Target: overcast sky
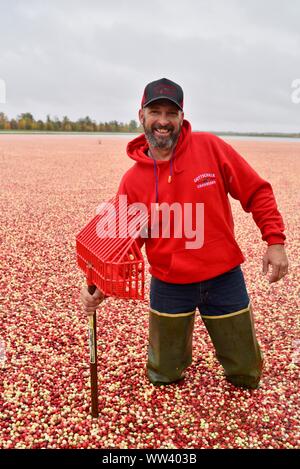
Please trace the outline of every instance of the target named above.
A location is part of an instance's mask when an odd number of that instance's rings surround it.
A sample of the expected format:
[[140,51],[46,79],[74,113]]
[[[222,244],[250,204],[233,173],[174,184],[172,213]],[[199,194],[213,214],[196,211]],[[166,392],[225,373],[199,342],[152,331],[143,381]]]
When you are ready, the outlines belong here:
[[73,119],[88,115],[98,121],[113,120],[126,121],[136,119],[144,87],[149,82],[165,76],[183,86],[185,97],[185,116],[191,123],[194,130],[300,131],[300,105],[292,102],[292,81],[300,77],[300,0],[132,0],[128,1],[118,0],[42,0],[0,0],[0,78],[6,83],[6,102],[0,105],[0,110],[12,118],[23,112],[32,112],[35,118],[45,118],[47,114],[61,118],[66,115]]

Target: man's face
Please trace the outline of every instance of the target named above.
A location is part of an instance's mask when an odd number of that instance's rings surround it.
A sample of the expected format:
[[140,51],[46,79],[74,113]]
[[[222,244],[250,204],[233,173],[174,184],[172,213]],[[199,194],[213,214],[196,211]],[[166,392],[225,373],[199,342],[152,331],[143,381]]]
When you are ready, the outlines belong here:
[[149,144],[157,148],[164,149],[171,149],[177,142],[180,133],[184,115],[182,111],[174,104],[171,101],[162,99],[150,104],[145,108],[139,111],[139,117],[144,129],[145,135]]

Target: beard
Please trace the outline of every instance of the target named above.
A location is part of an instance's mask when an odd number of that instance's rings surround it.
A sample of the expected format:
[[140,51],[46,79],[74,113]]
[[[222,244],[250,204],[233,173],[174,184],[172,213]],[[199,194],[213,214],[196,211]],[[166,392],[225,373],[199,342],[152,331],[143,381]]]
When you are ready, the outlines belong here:
[[[176,132],[175,127],[171,125],[165,126],[161,126],[153,125],[151,128],[146,126],[145,122],[144,120],[143,126],[146,139],[149,145],[161,149],[170,149],[176,145],[181,129],[181,124]],[[168,136],[162,134],[161,136],[154,133],[155,129],[164,129],[170,132]]]

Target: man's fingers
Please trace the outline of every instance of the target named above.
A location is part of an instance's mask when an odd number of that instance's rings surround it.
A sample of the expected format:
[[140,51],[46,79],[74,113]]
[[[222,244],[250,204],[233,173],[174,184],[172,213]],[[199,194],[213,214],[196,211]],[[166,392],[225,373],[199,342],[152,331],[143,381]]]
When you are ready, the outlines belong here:
[[102,292],[97,289],[95,291],[92,295],[88,292],[88,290],[86,286],[85,285],[82,289],[81,294],[81,298],[84,304],[85,303],[93,303],[91,304],[98,303],[100,298],[101,300],[103,297],[103,296]]
[[103,293],[99,290],[97,288],[92,296],[93,298],[97,300],[99,299],[103,299],[104,297]]
[[96,300],[92,301],[83,301],[84,308],[87,310],[94,310],[98,307],[101,302],[101,300]]
[[86,286],[83,286],[81,293],[81,300],[83,305],[84,313],[88,316],[89,316],[93,315],[96,310],[102,302],[106,297],[105,296],[102,292],[97,289],[95,291],[93,295],[90,294]]
[[269,280],[269,283],[272,283],[278,281],[285,276],[288,272],[288,265],[286,264],[282,264],[278,265],[273,265],[272,268],[272,274]]
[[279,274],[280,270],[280,266],[278,265],[273,265],[272,268],[272,273],[269,279],[269,283],[272,283],[278,281],[280,279]]
[[98,299],[88,298],[84,297],[83,299],[82,297],[82,302],[85,307],[93,307],[97,306],[100,302],[100,300]]
[[85,311],[83,312],[87,315],[85,316],[93,316],[93,315],[95,311]]
[[283,264],[283,265],[280,266],[279,277],[279,279],[283,278],[288,272],[288,265]]
[[87,313],[94,313],[99,305],[95,305],[87,304],[85,305],[84,306],[84,312]]

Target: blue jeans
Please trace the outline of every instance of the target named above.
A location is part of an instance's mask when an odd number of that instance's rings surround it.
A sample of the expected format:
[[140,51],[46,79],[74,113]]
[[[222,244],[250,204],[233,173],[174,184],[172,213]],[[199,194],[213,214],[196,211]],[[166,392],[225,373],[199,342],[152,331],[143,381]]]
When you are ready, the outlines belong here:
[[245,283],[243,274],[240,265],[229,271],[211,279],[200,282],[185,284],[181,284],[167,283],[152,276],[150,287],[150,308],[156,311],[170,313],[181,313],[194,311],[198,307],[201,315],[208,316],[216,316],[229,314],[243,309],[247,307],[250,302]]

